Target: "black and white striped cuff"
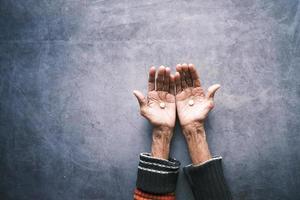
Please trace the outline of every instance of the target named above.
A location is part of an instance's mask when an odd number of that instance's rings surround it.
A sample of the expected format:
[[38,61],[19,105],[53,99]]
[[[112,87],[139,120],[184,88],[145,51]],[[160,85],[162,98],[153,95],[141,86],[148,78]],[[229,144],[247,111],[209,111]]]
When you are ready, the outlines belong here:
[[137,183],[137,188],[145,192],[155,194],[160,194],[171,193],[175,191],[180,164],[180,162],[173,158],[169,158],[169,160],[154,158],[148,153],[140,153],[140,160],[138,168]]

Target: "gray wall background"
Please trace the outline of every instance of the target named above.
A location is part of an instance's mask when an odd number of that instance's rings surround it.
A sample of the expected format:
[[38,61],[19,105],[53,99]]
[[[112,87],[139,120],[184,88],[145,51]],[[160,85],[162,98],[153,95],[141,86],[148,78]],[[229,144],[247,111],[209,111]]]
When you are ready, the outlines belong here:
[[[90,200],[131,199],[135,183],[139,152],[150,151],[151,127],[139,114],[137,102],[132,94],[132,89],[142,89],[145,93],[148,67],[152,65],[170,66],[174,72],[175,64],[184,62],[195,63],[200,73],[205,88],[214,83],[219,83],[223,86],[216,96],[216,106],[206,123],[207,135],[212,154],[223,156],[225,174],[235,199],[246,200],[300,200],[300,139],[299,135],[300,127],[300,31],[300,6],[298,0],[249,0],[245,1],[233,0],[197,0],[176,1],[154,0],[149,1],[131,0],[120,1],[88,0],[0,0],[0,198],[10,200],[44,199],[42,200],[79,199]],[[187,148],[178,126],[172,146],[172,155],[181,161],[183,166],[190,163]],[[177,200],[193,200],[192,194],[181,171],[177,189]]]

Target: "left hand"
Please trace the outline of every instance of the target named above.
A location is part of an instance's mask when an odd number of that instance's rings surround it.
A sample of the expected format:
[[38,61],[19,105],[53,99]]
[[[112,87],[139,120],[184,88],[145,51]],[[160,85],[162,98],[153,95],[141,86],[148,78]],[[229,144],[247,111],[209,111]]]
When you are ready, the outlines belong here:
[[175,80],[174,76],[170,74],[170,68],[161,66],[158,70],[157,74],[157,78],[155,78],[156,72],[155,67],[151,67],[149,72],[148,89],[148,93],[147,98],[139,91],[134,91],[134,95],[135,95],[140,105],[140,109],[141,115],[148,119],[150,123],[154,126],[152,136],[151,155],[156,158],[167,159],[169,158],[169,151],[171,139],[173,134],[173,130],[175,125],[176,116],[175,93]]
[[155,67],[151,67],[149,73],[148,87],[148,91],[147,98],[139,91],[135,90],[134,94],[139,102],[141,115],[148,119],[153,126],[158,128],[163,127],[173,129],[175,125],[176,114],[175,95],[175,80],[174,76],[170,74],[170,68],[162,66],[158,68],[157,77],[156,79],[155,76],[156,72]]

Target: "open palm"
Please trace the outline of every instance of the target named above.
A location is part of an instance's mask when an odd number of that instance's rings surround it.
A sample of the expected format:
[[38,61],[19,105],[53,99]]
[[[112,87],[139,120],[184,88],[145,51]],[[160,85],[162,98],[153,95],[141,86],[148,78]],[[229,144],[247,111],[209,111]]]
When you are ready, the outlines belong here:
[[195,68],[192,64],[189,65],[183,64],[181,65],[177,65],[176,68],[177,71],[175,75],[176,89],[176,101],[177,111],[179,119],[181,126],[185,126],[194,122],[203,122],[207,116],[210,110],[213,108],[214,104],[213,100],[215,92],[221,87],[217,84],[210,86],[206,95],[201,85],[199,77]]
[[148,119],[152,125],[157,126],[164,126],[172,128],[175,126],[176,113],[175,96],[175,80],[174,76],[170,74],[170,68],[166,68],[162,66],[158,69],[157,78],[155,78],[156,71],[154,67],[151,67],[149,72],[148,91],[147,98],[145,98],[143,94],[139,91],[134,91],[134,95],[137,97],[140,107],[141,115]]

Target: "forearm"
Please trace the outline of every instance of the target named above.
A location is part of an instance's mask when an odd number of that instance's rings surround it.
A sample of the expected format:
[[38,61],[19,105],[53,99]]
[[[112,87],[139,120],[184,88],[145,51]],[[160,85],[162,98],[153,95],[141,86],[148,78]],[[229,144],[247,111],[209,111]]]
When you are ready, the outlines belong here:
[[205,129],[204,128],[204,124],[201,122],[194,122],[182,127],[184,135],[185,136],[189,151],[192,162],[195,165],[202,163],[212,158],[209,149],[206,139]]
[[160,200],[166,199],[175,200],[175,191],[177,179],[179,171],[180,162],[176,160],[169,157],[169,152],[170,144],[173,133],[173,128],[170,128],[161,126],[159,127],[154,127],[153,130],[151,152],[151,154],[143,153],[140,156],[140,160],[138,169],[137,182],[137,188],[134,194],[134,199],[137,200],[155,199]]
[[169,158],[170,144],[173,133],[173,128],[165,127],[161,126],[159,127],[154,127],[153,130],[152,139],[151,152],[151,156],[162,159],[167,159]]
[[226,200],[231,200],[232,198],[224,177],[223,172],[221,161],[221,157],[216,157],[212,158],[209,150],[204,128],[204,124],[199,122],[195,122],[183,127],[183,131],[187,142],[190,155],[192,161],[192,165],[187,166],[183,169],[185,173],[188,178],[189,183],[196,199],[208,199],[217,200],[221,199]]

